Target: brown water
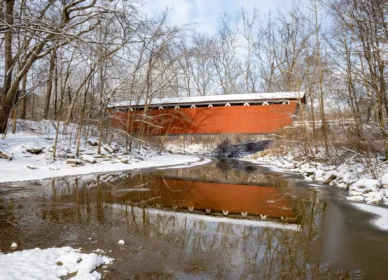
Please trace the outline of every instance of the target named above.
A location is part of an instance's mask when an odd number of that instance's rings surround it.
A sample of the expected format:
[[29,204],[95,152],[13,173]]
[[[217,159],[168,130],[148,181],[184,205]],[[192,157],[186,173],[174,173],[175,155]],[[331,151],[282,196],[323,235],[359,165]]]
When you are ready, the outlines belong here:
[[[0,250],[7,253],[12,242],[18,243],[18,250],[66,246],[81,247],[85,253],[98,249],[104,250],[106,255],[115,258],[115,262],[106,269],[99,269],[105,279],[386,279],[386,267],[388,263],[388,233],[373,228],[369,223],[371,215],[360,212],[348,204],[343,198],[342,192],[332,188],[321,188],[317,191],[293,175],[271,173],[267,169],[238,161],[231,161],[194,168],[165,170],[149,173],[121,173],[1,185],[0,190]],[[120,246],[117,242],[125,239],[125,246]]]

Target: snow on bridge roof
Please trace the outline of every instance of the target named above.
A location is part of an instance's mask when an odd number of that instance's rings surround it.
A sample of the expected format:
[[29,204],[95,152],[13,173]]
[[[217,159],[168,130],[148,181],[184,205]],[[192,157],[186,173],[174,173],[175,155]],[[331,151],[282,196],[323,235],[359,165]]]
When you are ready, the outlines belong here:
[[[273,92],[271,93],[259,93],[241,94],[223,95],[201,96],[184,97],[162,98],[155,98],[148,102],[148,105],[153,106],[151,105],[186,104],[198,104],[209,103],[207,104],[225,102],[231,103],[242,102],[262,101],[279,100],[302,99],[304,96],[304,92]],[[112,103],[108,105],[108,108],[124,107],[133,106],[144,106],[145,103],[143,99],[138,102],[134,101],[124,101]]]

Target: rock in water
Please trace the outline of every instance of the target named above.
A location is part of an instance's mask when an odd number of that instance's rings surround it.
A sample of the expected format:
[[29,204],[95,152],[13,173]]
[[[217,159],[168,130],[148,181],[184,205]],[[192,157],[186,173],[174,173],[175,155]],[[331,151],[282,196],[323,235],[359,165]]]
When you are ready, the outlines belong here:
[[331,182],[337,178],[337,176],[333,174],[331,175],[327,178],[327,179],[322,182],[325,184],[330,184],[330,182]]

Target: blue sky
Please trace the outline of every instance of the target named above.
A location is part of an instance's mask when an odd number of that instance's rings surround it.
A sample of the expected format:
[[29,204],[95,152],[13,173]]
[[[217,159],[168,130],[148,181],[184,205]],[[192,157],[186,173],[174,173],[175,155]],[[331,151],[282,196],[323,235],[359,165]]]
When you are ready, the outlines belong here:
[[292,0],[145,0],[146,2],[143,11],[149,15],[154,15],[162,11],[167,6],[170,10],[170,22],[173,24],[181,24],[196,23],[193,27],[199,32],[203,32],[214,33],[218,17],[222,12],[232,13],[232,14],[238,11],[243,7],[248,10],[257,7],[261,14],[270,11],[276,11],[278,7],[284,7],[284,6],[292,3]]

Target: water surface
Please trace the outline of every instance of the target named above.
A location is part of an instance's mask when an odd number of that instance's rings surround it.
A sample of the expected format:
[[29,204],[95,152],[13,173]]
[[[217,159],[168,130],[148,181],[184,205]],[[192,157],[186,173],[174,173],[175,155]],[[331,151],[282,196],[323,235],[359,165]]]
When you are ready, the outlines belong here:
[[[371,215],[357,210],[344,199],[341,190],[329,187],[315,188],[294,175],[274,173],[265,168],[238,161],[212,162],[203,167],[163,170],[147,173],[121,173],[97,175],[23,183],[4,184],[0,186],[0,250],[8,253],[11,242],[17,242],[20,249],[42,248],[66,246],[81,247],[86,253],[99,249],[104,250],[106,255],[115,258],[115,262],[107,267],[99,269],[106,279],[385,279],[388,251],[388,234],[370,226]],[[126,240],[124,247],[117,244],[120,239]]]

